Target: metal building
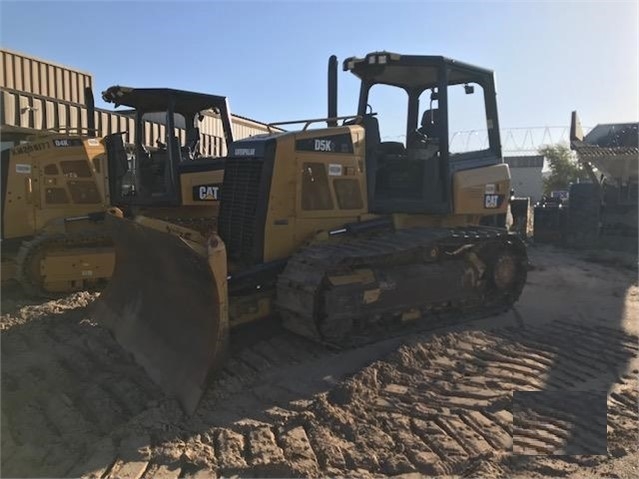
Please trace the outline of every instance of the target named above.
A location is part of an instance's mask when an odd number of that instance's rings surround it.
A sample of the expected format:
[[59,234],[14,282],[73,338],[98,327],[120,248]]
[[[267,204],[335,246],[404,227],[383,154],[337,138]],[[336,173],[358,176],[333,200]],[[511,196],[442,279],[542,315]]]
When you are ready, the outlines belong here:
[[528,156],[508,156],[504,157],[504,162],[509,165],[511,176],[511,186],[514,190],[516,196],[521,197],[530,197],[533,202],[539,201],[543,194],[543,180],[542,171],[545,157],[540,155],[532,155]]
[[[93,87],[93,76],[88,73],[5,49],[0,49],[0,121],[1,149],[9,148],[23,141],[29,136],[43,130],[51,130],[77,132],[88,127],[87,110],[85,104],[84,91],[86,87]],[[200,149],[204,156],[222,156],[226,154],[221,121],[215,113],[208,112],[199,127],[201,135]],[[129,132],[124,140],[132,144],[135,125],[134,119],[123,113],[96,108],[95,115],[95,124],[99,136],[125,130]],[[266,124],[237,115],[232,115],[234,138],[239,139],[268,132]],[[145,135],[148,142],[164,133],[164,125],[160,122],[146,121],[145,126]],[[182,129],[180,136],[185,135]]]

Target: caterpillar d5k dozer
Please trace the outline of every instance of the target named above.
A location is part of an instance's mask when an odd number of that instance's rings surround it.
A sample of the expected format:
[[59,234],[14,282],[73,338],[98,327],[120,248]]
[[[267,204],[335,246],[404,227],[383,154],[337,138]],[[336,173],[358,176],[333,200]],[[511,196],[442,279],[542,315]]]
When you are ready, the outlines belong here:
[[[287,122],[305,124],[301,130],[263,135],[235,142],[225,160],[218,234],[204,236],[194,231],[155,219],[109,215],[106,220],[115,240],[117,260],[114,275],[96,306],[96,318],[106,324],[168,394],[176,396],[187,412],[192,412],[206,386],[208,375],[222,363],[229,332],[236,325],[277,314],[287,329],[316,341],[344,348],[385,338],[412,322],[485,316],[506,310],[518,299],[526,279],[527,254],[522,241],[502,228],[480,226],[481,218],[506,213],[510,189],[509,167],[502,162],[493,72],[438,56],[417,56],[375,51],[362,58],[347,58],[342,66],[362,80],[357,115],[337,117],[337,60],[332,56],[329,65],[329,118]],[[456,153],[449,151],[449,125],[465,113],[451,110],[449,99],[461,91],[457,103],[472,93],[482,94],[480,116],[488,131],[488,145],[484,150]],[[406,143],[382,141],[370,91],[382,89],[406,92]],[[328,126],[310,130],[309,125],[325,121]],[[420,99],[427,105],[420,119]]]
[[[200,156],[198,147],[200,136],[197,124],[203,113],[212,109],[220,116],[228,147],[233,141],[228,105],[225,97],[167,89],[138,89],[115,86],[104,92],[105,100],[136,109],[129,114],[135,119],[135,131],[122,131],[99,138],[95,137],[95,116],[91,88],[86,90],[88,129],[84,131],[47,131],[36,135],[27,142],[2,152],[1,166],[2,260],[2,281],[17,279],[26,292],[34,296],[47,296],[95,287],[109,278],[113,270],[115,257],[111,239],[104,227],[105,210],[112,205],[128,210],[187,224],[200,231],[214,230],[219,204],[217,193],[222,183],[224,160]],[[177,191],[171,183],[177,176],[174,169],[182,173],[182,200],[177,204],[165,190]],[[127,133],[135,144],[127,150],[123,137]],[[172,133],[178,127],[180,137]]]

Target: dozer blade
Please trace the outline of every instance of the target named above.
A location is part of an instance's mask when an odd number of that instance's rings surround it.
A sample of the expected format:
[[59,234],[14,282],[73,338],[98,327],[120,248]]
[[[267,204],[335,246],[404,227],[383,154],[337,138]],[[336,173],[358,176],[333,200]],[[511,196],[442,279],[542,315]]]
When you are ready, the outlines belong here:
[[224,245],[217,235],[212,235],[200,245],[191,243],[174,233],[184,229],[158,220],[146,219],[152,227],[144,225],[138,218],[134,221],[108,214],[105,222],[115,244],[116,258],[114,273],[95,306],[95,318],[112,331],[116,339],[135,359],[167,394],[176,397],[187,414],[191,414],[196,408],[206,386],[208,375],[224,362],[228,341],[228,326],[226,260]]

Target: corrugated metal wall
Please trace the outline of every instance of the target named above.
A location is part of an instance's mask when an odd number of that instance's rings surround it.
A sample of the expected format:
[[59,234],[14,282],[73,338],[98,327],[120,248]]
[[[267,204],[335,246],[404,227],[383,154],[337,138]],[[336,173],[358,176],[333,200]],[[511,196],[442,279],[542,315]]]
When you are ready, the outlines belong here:
[[[4,135],[10,132],[20,135],[35,133],[40,130],[68,130],[75,132],[87,128],[87,111],[84,105],[84,88],[93,86],[92,75],[4,49],[0,49],[0,127]],[[199,128],[202,136],[200,148],[203,155],[210,156],[221,156],[226,154],[226,150],[221,121],[214,115],[206,115]],[[101,136],[120,131],[128,131],[124,141],[129,143],[133,142],[135,125],[134,120],[126,115],[106,110],[97,109],[95,114],[97,134]],[[267,132],[266,125],[244,118],[232,116],[234,139],[240,139]],[[165,126],[155,122],[145,122],[145,137],[148,146],[154,146],[155,139],[164,137]],[[176,128],[176,135],[184,141],[184,130]]]
[[45,97],[53,98],[76,104],[84,104],[84,88],[93,86],[92,78],[90,74],[82,72],[49,62],[43,61],[14,52],[2,49],[0,53],[0,65],[2,71],[0,77],[0,88],[33,94]]
[[[268,131],[266,125],[261,125],[250,122],[242,118],[238,118],[234,117],[232,126],[234,138],[237,139],[245,138],[253,135],[267,133]],[[277,128],[273,128],[273,131],[282,131]],[[256,127],[257,124],[260,127]]]
[[27,93],[21,93],[0,90],[0,125],[32,130],[73,129],[87,128],[87,109],[78,104],[63,102]]
[[[82,106],[25,93],[20,93],[0,90],[0,123],[5,131],[9,128],[25,133],[46,130],[75,133],[82,131],[86,134],[87,122],[87,109]],[[97,130],[97,136],[105,136],[113,132],[125,131],[128,133],[123,137],[126,143],[134,143],[135,122],[132,116],[96,108],[95,117],[95,126]],[[201,142],[200,148],[203,155],[210,156],[222,156],[226,154],[226,150],[221,121],[215,117],[206,115],[200,124]],[[243,119],[233,119],[234,138],[239,139],[267,132],[266,127],[256,123],[257,126],[251,126],[249,122]],[[166,126],[158,122],[145,121],[145,145],[154,146],[157,139],[164,139]],[[175,134],[182,142],[186,141],[184,129],[175,128]]]

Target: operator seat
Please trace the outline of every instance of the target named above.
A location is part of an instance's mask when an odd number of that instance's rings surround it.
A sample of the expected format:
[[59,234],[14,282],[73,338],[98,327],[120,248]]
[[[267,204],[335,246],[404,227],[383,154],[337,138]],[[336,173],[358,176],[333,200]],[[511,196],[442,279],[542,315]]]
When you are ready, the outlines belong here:
[[379,144],[378,150],[380,154],[390,158],[391,157],[400,157],[406,155],[406,148],[402,142],[390,141],[386,141]]
[[441,122],[440,124],[439,109],[430,109],[424,111],[421,121],[420,126],[417,130],[420,134],[424,135],[428,139],[436,139],[440,138]]
[[[376,117],[371,114],[366,114],[361,117],[361,123],[365,131],[365,149],[367,157],[371,157],[373,154],[377,154],[381,141],[381,137],[379,127],[379,123]],[[350,125],[354,125],[358,123],[358,118],[343,121],[343,126]]]
[[420,126],[409,134],[408,139],[408,144],[411,149],[433,149],[437,145],[440,134],[440,127],[438,109],[430,109],[424,111],[421,119]]
[[182,149],[182,160],[186,159],[191,160],[195,159],[199,156],[200,136],[200,131],[198,127],[196,127],[189,132],[186,141],[186,145]]
[[381,142],[381,138],[379,128],[379,123],[376,117],[369,115],[364,115],[362,119],[362,124],[365,130],[365,144],[367,155],[372,153],[376,151],[378,147]]

